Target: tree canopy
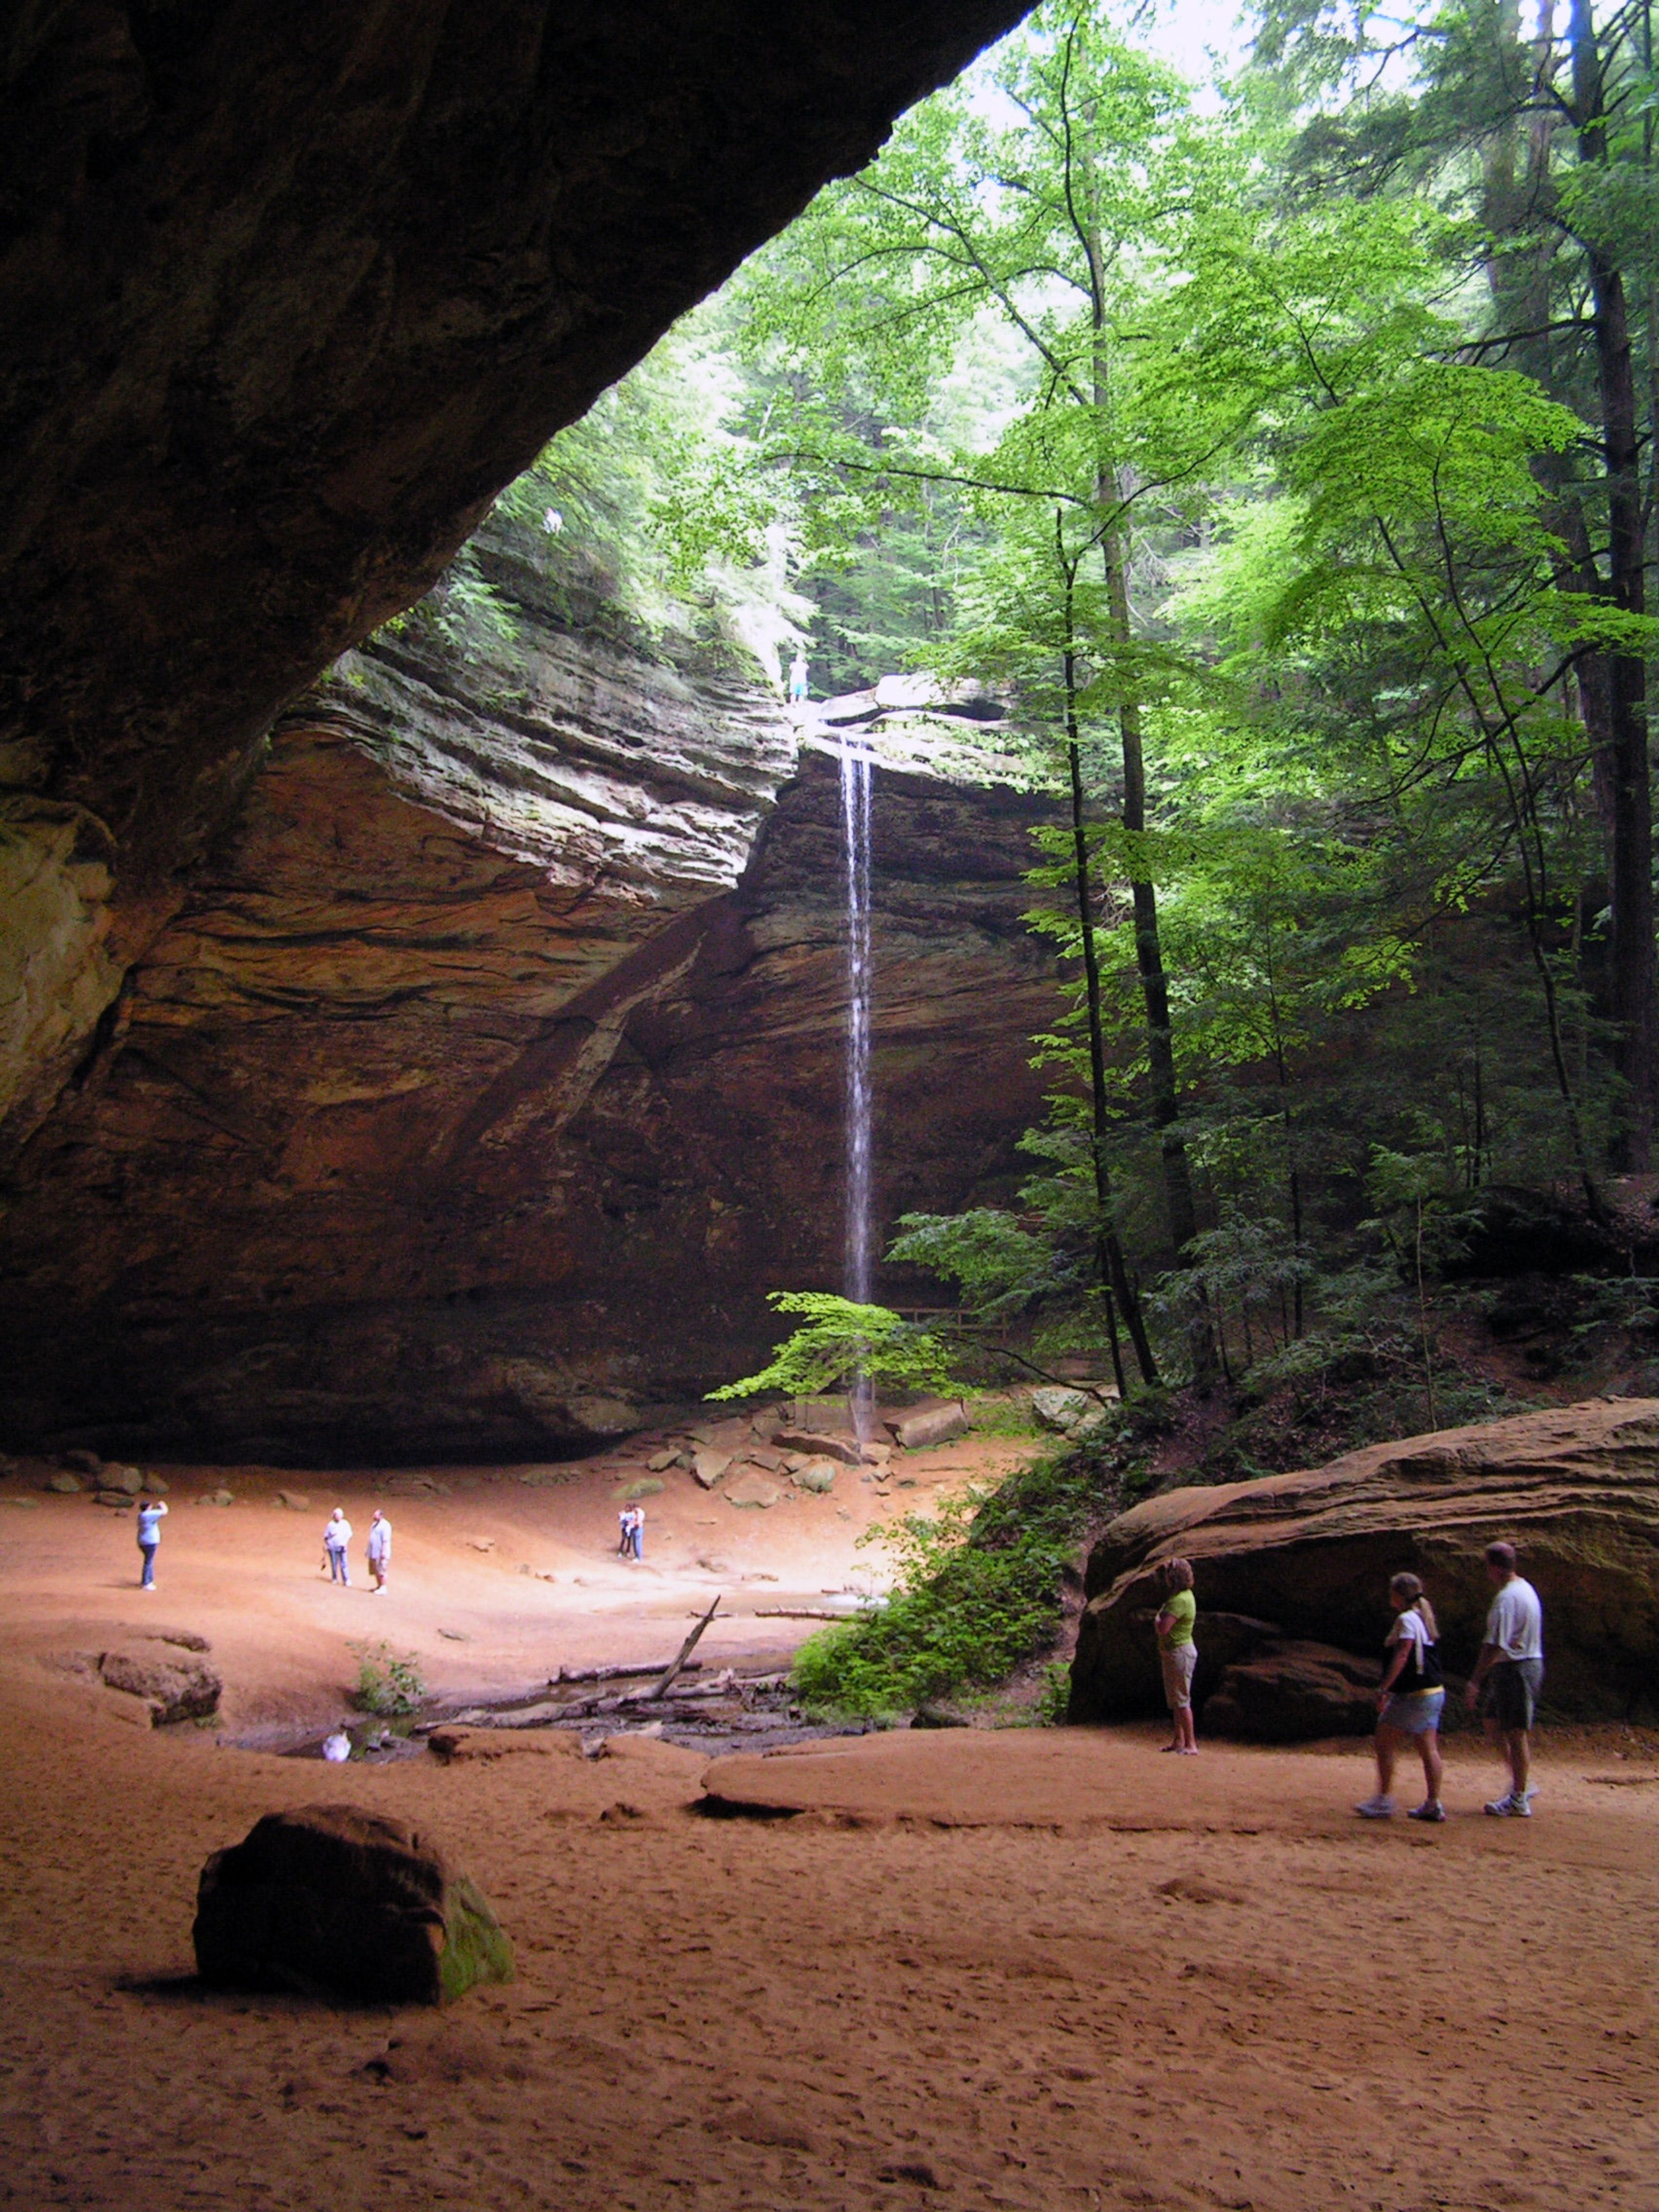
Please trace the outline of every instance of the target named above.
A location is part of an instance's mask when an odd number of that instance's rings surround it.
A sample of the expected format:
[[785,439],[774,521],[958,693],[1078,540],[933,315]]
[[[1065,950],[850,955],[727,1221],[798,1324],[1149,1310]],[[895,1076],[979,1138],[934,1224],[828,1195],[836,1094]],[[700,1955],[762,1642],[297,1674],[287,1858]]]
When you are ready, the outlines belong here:
[[1197,88],[1152,52],[1133,16],[1085,0],[1046,0],[1020,29],[902,122],[870,168],[835,185],[508,496],[562,512],[559,559],[586,544],[660,626],[672,600],[775,672],[776,640],[811,633],[819,688],[850,689],[905,665],[999,686],[1028,779],[1059,803],[1033,859],[1031,925],[1053,945],[1066,1011],[1033,1049],[1054,1076],[1019,1209],[898,1224],[894,1261],[954,1280],[976,1311],[1107,1338],[1126,1382],[1284,1355],[1350,1297],[1383,1159],[1415,1206],[1500,1182],[1561,1188],[1605,1218],[1613,1178],[1650,1164],[1658,1054],[1647,710],[1659,447],[1659,97],[1648,0],[1522,16],[1514,0],[1426,0],[1382,14],[1323,0],[1260,0],[1232,74]]

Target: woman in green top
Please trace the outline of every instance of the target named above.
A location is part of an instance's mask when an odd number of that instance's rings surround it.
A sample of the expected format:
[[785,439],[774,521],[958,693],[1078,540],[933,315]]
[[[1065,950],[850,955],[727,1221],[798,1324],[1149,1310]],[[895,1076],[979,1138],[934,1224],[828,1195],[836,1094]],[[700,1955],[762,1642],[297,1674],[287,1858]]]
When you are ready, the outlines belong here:
[[1196,1754],[1191,1692],[1196,1656],[1194,1632],[1196,1613],[1193,1569],[1187,1559],[1176,1557],[1166,1561],[1161,1570],[1164,1601],[1154,1623],[1164,1689],[1172,1719],[1173,1740],[1162,1749],[1171,1753]]

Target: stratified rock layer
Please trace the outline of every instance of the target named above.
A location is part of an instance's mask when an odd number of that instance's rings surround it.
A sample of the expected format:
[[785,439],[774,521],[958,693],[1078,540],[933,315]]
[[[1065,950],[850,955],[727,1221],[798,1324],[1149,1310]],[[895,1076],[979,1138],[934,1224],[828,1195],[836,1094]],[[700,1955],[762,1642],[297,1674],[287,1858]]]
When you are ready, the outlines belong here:
[[[376,647],[279,734],[237,827],[130,982],[96,1066],[33,1143],[0,1238],[0,1425],[17,1438],[291,1462],[537,1455],[628,1427],[645,1404],[696,1393],[760,1364],[778,1330],[763,1293],[841,1279],[845,973],[841,805],[834,759],[805,752],[759,691],[659,666],[525,611],[510,712],[487,655],[442,660],[411,635]],[[878,771],[874,790],[875,1073],[879,1218],[1006,1196],[1018,1171],[1017,1136],[1042,1109],[1026,1040],[1054,1018],[1051,957],[1023,925],[1037,800]]]
[[274,0],[193,0],[188,7],[60,0],[6,11],[0,92],[0,1148],[33,1128],[68,1075],[127,966],[178,902],[178,880],[230,813],[273,716],[345,648],[428,586],[503,484],[825,180],[867,161],[896,113],[948,76],[1021,11],[1011,0],[630,0],[626,7],[525,0],[424,0],[298,9]]
[[1407,1570],[1424,1578],[1439,1620],[1447,1666],[1465,1673],[1475,1659],[1491,1592],[1480,1555],[1495,1538],[1513,1540],[1546,1607],[1547,1700],[1559,1710],[1583,1714],[1624,1713],[1654,1701],[1659,1676],[1659,1401],[1600,1401],[1357,1450],[1322,1468],[1218,1487],[1178,1489],[1147,1501],[1112,1521],[1091,1554],[1069,1705],[1073,1721],[1111,1720],[1157,1711],[1162,1701],[1150,1621],[1158,1599],[1158,1566],[1177,1553],[1192,1560],[1199,1604],[1200,1695],[1215,1684],[1203,1674],[1206,1615],[1224,1614],[1225,1665],[1285,1650],[1281,1638],[1309,1639],[1378,1661],[1389,1620],[1389,1577]]

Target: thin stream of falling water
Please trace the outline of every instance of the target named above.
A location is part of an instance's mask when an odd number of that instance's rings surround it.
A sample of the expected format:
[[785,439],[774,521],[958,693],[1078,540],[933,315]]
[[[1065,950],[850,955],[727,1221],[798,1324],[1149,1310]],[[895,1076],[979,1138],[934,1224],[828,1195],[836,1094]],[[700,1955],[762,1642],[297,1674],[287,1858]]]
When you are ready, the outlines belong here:
[[[846,884],[848,1006],[845,1079],[846,1202],[844,1230],[845,1296],[857,1304],[868,1304],[872,1296],[871,900],[871,775],[869,757],[842,736],[840,772]],[[871,1416],[868,1384],[853,1393],[855,1425],[861,1442],[866,1438]]]

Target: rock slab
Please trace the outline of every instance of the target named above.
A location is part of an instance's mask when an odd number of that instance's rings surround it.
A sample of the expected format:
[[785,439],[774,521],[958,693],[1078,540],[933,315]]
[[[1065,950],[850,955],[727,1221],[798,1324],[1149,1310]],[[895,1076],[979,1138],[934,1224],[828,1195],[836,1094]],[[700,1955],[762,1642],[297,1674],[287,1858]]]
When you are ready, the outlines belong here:
[[156,1636],[134,1638],[99,1655],[97,1674],[107,1686],[143,1700],[149,1708],[152,1725],[158,1727],[212,1716],[217,1710],[222,1692],[222,1679],[204,1656],[208,1648],[205,1639]]
[[915,1408],[890,1421],[888,1425],[896,1443],[905,1449],[918,1449],[950,1441],[968,1433],[971,1425],[964,1404],[958,1401]]
[[432,1839],[404,1822],[351,1804],[297,1808],[262,1817],[242,1843],[212,1854],[201,1874],[193,1934],[198,1972],[213,1986],[295,1990],[360,2002],[436,2004],[456,1997],[477,1984],[509,1982],[514,1975],[512,1947],[480,1891],[453,1867]]
[[[1420,1575],[1436,1607],[1448,1672],[1467,1673],[1478,1650],[1491,1593],[1481,1553],[1494,1538],[1513,1540],[1544,1604],[1547,1705],[1583,1717],[1638,1715],[1653,1705],[1659,1680],[1659,1400],[1601,1400],[1366,1448],[1316,1469],[1224,1486],[1178,1489],[1146,1501],[1109,1523],[1090,1555],[1069,1706],[1070,1718],[1085,1723],[1154,1713],[1163,1705],[1150,1619],[1158,1600],[1158,1566],[1177,1553],[1192,1560],[1198,1604],[1200,1721],[1221,1682],[1206,1669],[1206,1640],[1224,1643],[1223,1674],[1273,1656],[1282,1683],[1298,1645],[1323,1645],[1377,1667],[1389,1620],[1389,1577],[1404,1570]],[[1288,1696],[1246,1674],[1235,1679],[1230,1726],[1252,1711],[1283,1713]]]
[[732,1462],[732,1455],[711,1445],[698,1447],[694,1454],[690,1470],[696,1483],[704,1489],[714,1489],[726,1475]]
[[768,1510],[780,1503],[782,1493],[760,1470],[746,1470],[727,1485],[723,1493],[730,1505],[738,1508]]
[[862,1464],[861,1449],[856,1438],[823,1431],[792,1428],[780,1431],[773,1440],[781,1450],[806,1454],[811,1458],[826,1458],[851,1467]]

